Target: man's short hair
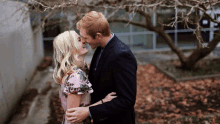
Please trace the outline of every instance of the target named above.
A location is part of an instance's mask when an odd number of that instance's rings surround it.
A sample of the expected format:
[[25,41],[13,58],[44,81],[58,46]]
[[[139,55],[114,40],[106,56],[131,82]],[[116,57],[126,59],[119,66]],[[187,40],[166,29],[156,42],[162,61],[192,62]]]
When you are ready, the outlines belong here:
[[101,12],[91,11],[85,15],[82,19],[78,21],[76,25],[77,25],[77,29],[80,30],[81,28],[86,29],[86,33],[92,37],[94,40],[95,38],[97,33],[101,33],[104,36],[108,36],[110,35],[110,31],[109,24],[107,20],[104,15]]

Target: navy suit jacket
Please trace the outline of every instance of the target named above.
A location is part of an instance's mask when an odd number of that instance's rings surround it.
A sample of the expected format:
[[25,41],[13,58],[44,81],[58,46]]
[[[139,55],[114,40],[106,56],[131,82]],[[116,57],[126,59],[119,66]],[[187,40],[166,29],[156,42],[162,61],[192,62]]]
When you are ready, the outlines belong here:
[[95,106],[89,108],[91,114],[95,124],[96,122],[101,120],[99,119],[108,118],[103,120],[103,122],[98,122],[104,124],[110,123],[108,124],[135,124],[135,118],[134,107],[136,99],[136,81],[137,63],[135,58],[129,47],[120,40],[119,40],[115,34],[114,36],[108,43],[105,47],[100,58],[98,62],[97,68],[98,69],[94,70],[98,55],[101,51],[101,47],[98,47],[95,52],[90,66],[89,77],[92,87],[94,91],[91,95],[91,102],[92,104],[97,102],[104,98],[108,93],[112,92],[116,92],[117,98],[116,98],[109,102]]

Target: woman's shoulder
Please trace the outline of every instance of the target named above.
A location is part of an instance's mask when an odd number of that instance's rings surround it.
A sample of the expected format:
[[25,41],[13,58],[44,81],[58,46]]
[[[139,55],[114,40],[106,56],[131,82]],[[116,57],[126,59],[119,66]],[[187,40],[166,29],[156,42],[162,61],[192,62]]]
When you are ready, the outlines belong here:
[[68,72],[67,73],[68,77],[69,76],[77,74],[85,74],[85,73],[81,68],[77,67],[72,67],[72,69]]
[[73,82],[71,80],[79,79],[77,80],[81,81],[79,80],[83,81],[87,81],[87,76],[85,72],[80,68],[79,67],[75,67],[68,73],[68,77],[66,78],[67,82],[69,81]]
[[70,78],[71,76],[72,75],[85,76],[86,78],[86,74],[81,68],[77,67],[75,67],[72,69],[72,73],[70,74]]
[[74,93],[80,94],[84,94],[85,92],[90,93],[94,92],[93,91],[91,87],[92,86],[87,77],[86,76],[85,72],[81,69],[78,67],[74,67],[72,70],[71,74],[68,76],[64,84],[64,93],[68,94],[71,93],[76,94]]

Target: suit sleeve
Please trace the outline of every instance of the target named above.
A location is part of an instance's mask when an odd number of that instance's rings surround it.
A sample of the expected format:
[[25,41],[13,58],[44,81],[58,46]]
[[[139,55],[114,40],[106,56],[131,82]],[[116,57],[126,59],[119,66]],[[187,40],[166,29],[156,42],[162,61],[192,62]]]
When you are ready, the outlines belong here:
[[119,114],[124,111],[125,111],[134,107],[136,99],[136,78],[137,66],[136,59],[130,54],[132,53],[125,52],[123,53],[122,53],[117,57],[113,68],[112,69],[113,73],[113,77],[116,85],[116,92],[117,98],[116,98],[109,102],[107,102],[103,104],[95,106],[89,108],[91,114],[94,120],[95,119],[99,119],[113,115],[118,114]]

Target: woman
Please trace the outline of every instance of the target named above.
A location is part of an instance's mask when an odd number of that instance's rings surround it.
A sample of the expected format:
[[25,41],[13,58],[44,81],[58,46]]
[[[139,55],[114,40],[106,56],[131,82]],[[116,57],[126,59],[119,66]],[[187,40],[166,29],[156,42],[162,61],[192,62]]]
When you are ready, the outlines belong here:
[[[82,43],[79,35],[74,31],[65,31],[57,36],[54,40],[54,59],[55,67],[53,75],[54,78],[56,83],[60,84],[61,87],[59,93],[61,100],[62,106],[64,110],[65,111],[70,108],[85,106],[88,106],[90,102],[90,96],[89,94],[93,92],[93,90],[89,81],[87,77],[88,69],[88,67],[84,60],[85,55],[88,53],[88,49],[86,48],[86,44]],[[115,94],[116,93],[110,93],[102,100],[90,106],[101,104],[104,102],[107,102],[116,97],[117,96],[111,96]],[[66,124],[71,124],[66,118],[65,114],[64,116],[63,123]],[[82,122],[87,124],[90,123],[89,119],[87,119]]]

